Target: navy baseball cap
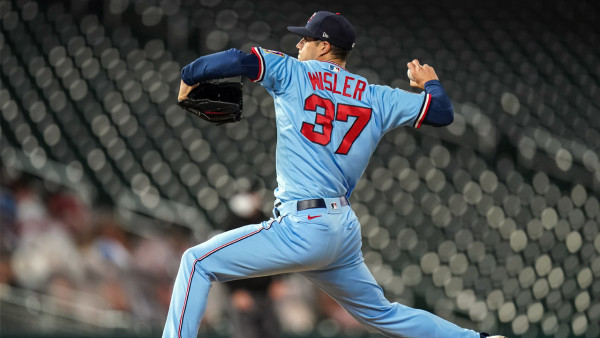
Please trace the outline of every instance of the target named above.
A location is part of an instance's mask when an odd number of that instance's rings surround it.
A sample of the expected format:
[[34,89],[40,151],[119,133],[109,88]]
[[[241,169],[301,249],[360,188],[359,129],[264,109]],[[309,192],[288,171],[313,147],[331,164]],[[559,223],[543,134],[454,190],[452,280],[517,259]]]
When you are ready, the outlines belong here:
[[347,50],[351,50],[354,47],[356,34],[352,25],[347,19],[338,13],[334,13],[326,11],[320,11],[314,13],[309,19],[305,27],[297,26],[288,26],[287,29],[292,32],[302,36],[306,36],[321,40],[327,41],[333,45]]

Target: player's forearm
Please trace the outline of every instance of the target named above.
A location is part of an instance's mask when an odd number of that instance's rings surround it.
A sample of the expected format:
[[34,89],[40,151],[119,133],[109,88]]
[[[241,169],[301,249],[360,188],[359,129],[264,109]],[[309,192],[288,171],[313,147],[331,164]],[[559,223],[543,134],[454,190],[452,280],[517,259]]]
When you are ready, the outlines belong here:
[[431,102],[428,110],[423,122],[425,124],[435,126],[445,126],[451,124],[454,119],[453,107],[449,98],[438,80],[430,80],[425,85],[425,92],[431,95]]
[[248,54],[236,49],[229,50],[200,57],[183,68],[181,74],[182,79],[185,84],[191,86],[202,81],[216,79],[239,76],[243,75],[252,79],[258,77],[259,67],[259,61],[255,54]]

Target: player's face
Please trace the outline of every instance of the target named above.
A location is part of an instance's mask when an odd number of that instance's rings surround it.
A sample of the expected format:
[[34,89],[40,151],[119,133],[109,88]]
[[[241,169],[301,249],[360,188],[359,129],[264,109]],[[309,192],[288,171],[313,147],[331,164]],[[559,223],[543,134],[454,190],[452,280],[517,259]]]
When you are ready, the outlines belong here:
[[296,46],[299,50],[298,56],[298,60],[303,61],[312,60],[316,60],[319,55],[318,50],[319,40],[309,37],[303,37]]

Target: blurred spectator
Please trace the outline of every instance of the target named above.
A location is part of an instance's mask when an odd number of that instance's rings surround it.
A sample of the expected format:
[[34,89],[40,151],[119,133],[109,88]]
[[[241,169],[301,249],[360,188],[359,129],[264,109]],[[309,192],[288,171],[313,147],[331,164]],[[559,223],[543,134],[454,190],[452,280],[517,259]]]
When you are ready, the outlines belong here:
[[17,222],[19,230],[20,238],[12,258],[12,267],[19,285],[36,290],[43,290],[52,275],[59,273],[64,274],[74,281],[79,282],[83,280],[83,263],[73,238],[65,229],[58,219],[52,219],[42,201],[41,193],[36,189],[35,182],[24,178],[15,185],[15,195],[17,203]]
[[89,207],[85,204],[81,198],[74,193],[66,190],[62,190],[50,195],[47,201],[48,211],[51,216],[56,219],[73,235],[77,242],[78,242],[89,232],[91,219]]
[[[133,264],[131,268],[133,273],[129,292],[136,301],[132,303],[132,310],[135,316],[146,321],[163,322],[167,312],[172,284],[174,278],[172,270],[173,266],[177,266],[178,258],[169,234],[167,230],[157,230],[146,236],[137,238],[133,241],[132,248],[132,254]],[[168,291],[169,297],[165,300],[165,295]]]
[[13,184],[12,188],[15,201],[17,206],[16,211],[16,223],[18,234],[21,240],[25,240],[30,236],[35,236],[41,231],[45,231],[49,226],[50,220],[45,206],[43,203],[38,181],[31,177],[24,175]]
[[131,261],[128,292],[131,298],[136,300],[132,304],[132,312],[136,318],[146,322],[151,322],[163,324],[169,305],[173,281],[177,272],[176,267],[183,251],[194,244],[190,243],[191,234],[190,230],[174,225],[167,227],[146,228],[142,236],[134,236],[131,240]]
[[116,219],[111,211],[106,209],[99,209],[94,212],[94,221],[89,231],[85,231],[80,238],[80,246],[86,258],[87,268],[98,273],[103,273],[108,268],[107,264],[117,269],[126,270],[130,268],[132,258],[129,249],[128,236]]
[[316,290],[315,285],[307,279],[296,274],[292,274],[285,276],[273,284],[270,290],[271,297],[274,301],[277,315],[283,325],[281,330],[300,335],[306,335],[314,329],[317,318],[316,313],[317,313]]
[[[81,230],[78,234],[80,251],[85,263],[87,281],[85,289],[92,293],[100,295],[106,302],[105,306],[111,309],[126,311],[131,309],[131,302],[126,290],[125,278],[130,272],[132,258],[129,251],[127,235],[110,210],[99,208],[93,212],[93,221],[89,228]],[[82,215],[72,217],[81,217]]]

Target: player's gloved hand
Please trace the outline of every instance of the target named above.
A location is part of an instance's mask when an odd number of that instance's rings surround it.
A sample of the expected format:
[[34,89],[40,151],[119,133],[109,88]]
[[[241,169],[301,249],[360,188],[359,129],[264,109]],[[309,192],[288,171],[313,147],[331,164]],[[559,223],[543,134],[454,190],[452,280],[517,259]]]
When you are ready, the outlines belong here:
[[415,59],[411,62],[407,63],[408,70],[407,75],[410,81],[410,86],[418,88],[424,90],[425,83],[431,80],[439,80],[434,68],[426,64],[421,65],[417,59]]
[[242,86],[242,82],[216,82],[214,81],[202,82],[193,86],[189,86],[182,81],[178,98],[180,107],[200,118],[209,122],[218,124],[233,123],[240,121],[242,117],[243,97]]

